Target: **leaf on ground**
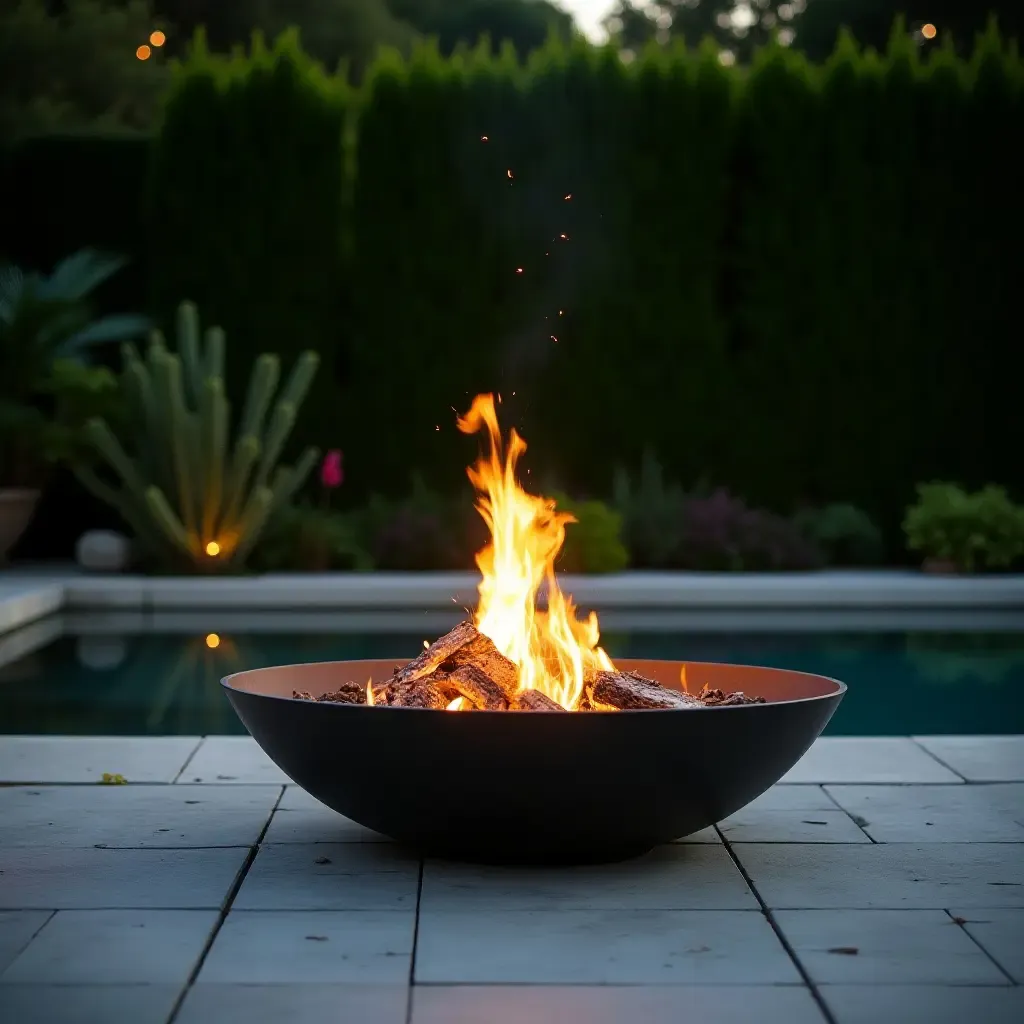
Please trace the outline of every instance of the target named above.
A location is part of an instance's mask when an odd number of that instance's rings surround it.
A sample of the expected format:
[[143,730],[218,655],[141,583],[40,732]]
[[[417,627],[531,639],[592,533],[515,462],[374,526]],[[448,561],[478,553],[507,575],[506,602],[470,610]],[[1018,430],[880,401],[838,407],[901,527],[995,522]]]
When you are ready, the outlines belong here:
[[122,785],[127,784],[126,778],[121,774],[104,772],[102,776],[99,784],[108,785]]

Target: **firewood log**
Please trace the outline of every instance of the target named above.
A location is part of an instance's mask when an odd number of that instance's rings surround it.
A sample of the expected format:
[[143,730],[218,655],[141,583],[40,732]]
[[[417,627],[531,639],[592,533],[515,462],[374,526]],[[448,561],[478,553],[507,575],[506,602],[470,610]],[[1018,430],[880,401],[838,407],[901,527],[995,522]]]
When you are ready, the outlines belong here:
[[465,697],[477,710],[507,710],[508,702],[503,691],[484,668],[475,664],[465,664],[448,673],[441,687],[450,698],[459,695]]
[[592,707],[597,710],[670,709],[704,708],[703,703],[697,698],[665,687],[636,673],[600,671],[585,679],[586,694]]
[[516,711],[564,712],[565,708],[548,697],[541,691],[533,689],[527,689],[520,692],[509,705],[509,710]]

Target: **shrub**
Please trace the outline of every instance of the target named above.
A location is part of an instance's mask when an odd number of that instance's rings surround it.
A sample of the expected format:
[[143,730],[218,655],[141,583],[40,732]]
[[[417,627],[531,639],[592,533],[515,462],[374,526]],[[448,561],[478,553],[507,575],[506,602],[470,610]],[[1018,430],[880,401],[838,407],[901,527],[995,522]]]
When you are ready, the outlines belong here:
[[794,523],[807,539],[820,550],[827,564],[839,566],[871,566],[881,562],[884,550],[881,532],[864,511],[850,504],[836,503],[820,508],[803,510],[794,517]]
[[373,567],[370,557],[359,542],[357,526],[352,517],[335,511],[305,504],[283,509],[270,523],[254,552],[253,567],[265,571],[311,571],[348,570],[365,571]]
[[623,469],[616,473],[614,506],[623,515],[625,540],[633,567],[660,569],[726,570],[794,570],[814,567],[822,561],[819,550],[794,523],[768,512],[751,508],[722,489],[687,494],[680,485],[667,482],[656,458],[650,452],[645,456],[637,486]]
[[553,494],[559,510],[571,513],[577,521],[566,525],[565,542],[556,569],[575,573],[606,573],[621,572],[629,563],[629,554],[621,539],[622,516],[603,502],[594,500],[574,501],[565,495]]
[[820,554],[792,522],[769,512],[748,507],[743,501],[720,489],[705,497],[690,497],[684,505],[681,529],[681,544],[677,557],[680,568],[700,570],[734,570],[749,571],[810,569],[820,564]]
[[644,456],[638,480],[635,484],[627,471],[620,467],[615,473],[613,506],[622,518],[622,535],[629,554],[631,565],[636,568],[673,568],[682,542],[682,534],[687,498],[681,485],[666,482],[662,467],[653,452],[647,451]]
[[419,476],[414,476],[410,495],[397,501],[374,495],[367,506],[358,516],[360,541],[376,569],[400,571],[438,571],[470,567],[471,561],[460,548],[456,516],[450,504],[429,488]]
[[992,485],[970,494],[959,486],[948,482],[933,482],[918,485],[916,503],[907,509],[903,524],[909,548],[922,554],[925,558],[950,563],[959,571],[972,572],[978,569],[1007,568],[1024,554],[1024,507],[1013,504],[1004,488]]

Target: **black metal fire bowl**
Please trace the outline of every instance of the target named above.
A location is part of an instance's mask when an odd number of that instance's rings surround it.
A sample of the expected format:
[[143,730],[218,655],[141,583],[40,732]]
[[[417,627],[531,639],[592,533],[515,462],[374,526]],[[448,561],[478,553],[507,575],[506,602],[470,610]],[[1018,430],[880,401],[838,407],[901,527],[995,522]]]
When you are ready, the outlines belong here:
[[[222,681],[233,707],[258,744],[295,783],[333,809],[363,825],[434,857],[508,864],[607,862],[633,856],[722,820],[768,789],[804,754],[826,725],[846,691],[845,684],[825,677],[779,669],[706,663],[685,663],[689,688],[696,693],[702,685],[766,697],[766,704],[695,709],[565,713],[480,711],[460,712],[310,702],[291,698],[294,689],[318,696],[348,681],[387,681],[396,661],[350,661],[275,667],[235,673]],[[622,660],[616,664],[678,689],[682,662]]]

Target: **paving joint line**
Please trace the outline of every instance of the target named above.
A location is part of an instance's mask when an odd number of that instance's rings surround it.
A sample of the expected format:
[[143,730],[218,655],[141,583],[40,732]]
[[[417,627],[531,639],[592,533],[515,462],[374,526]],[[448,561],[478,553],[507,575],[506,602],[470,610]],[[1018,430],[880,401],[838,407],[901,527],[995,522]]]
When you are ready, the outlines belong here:
[[283,785],[258,837],[252,846],[227,894],[219,916],[199,955],[196,962],[175,1002],[165,1024],[174,1024],[189,993],[194,984],[219,933],[231,910],[233,903],[257,856],[275,814],[284,796]]
[[[1012,987],[1019,987],[1017,981],[1009,972],[996,958],[965,926],[970,920],[955,916],[949,909],[945,907],[945,911],[952,921],[968,938],[1008,980]],[[986,913],[980,909],[974,912]]]
[[836,1020],[820,992],[796,954],[792,946],[775,920],[771,912],[730,843],[716,824],[715,827],[729,856],[757,901],[763,915],[793,963],[805,986],[809,991],[823,1016],[827,1024],[836,1024]]
[[187,768],[191,764],[199,750],[206,741],[208,736],[204,735],[199,737],[195,746],[186,757],[180,769],[171,781],[171,785],[177,784]]
[[965,783],[970,783],[966,776],[947,763],[912,736],[907,738],[909,738],[914,745],[942,766],[954,774]]
[[414,920],[412,944],[410,959],[405,1024],[411,1024],[413,1009],[413,996],[416,960],[421,907],[421,900],[425,867],[425,858],[421,857],[419,863],[416,898],[416,906]]

